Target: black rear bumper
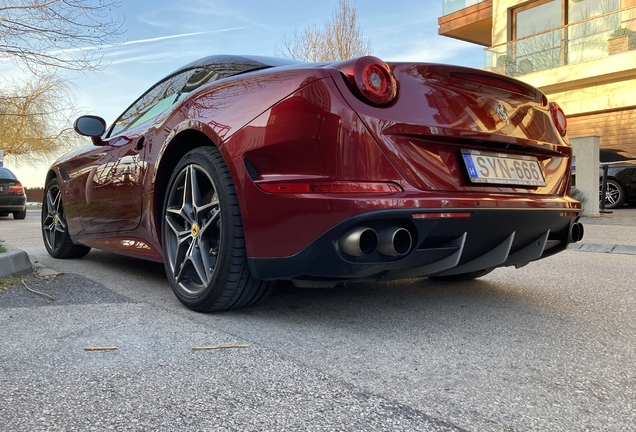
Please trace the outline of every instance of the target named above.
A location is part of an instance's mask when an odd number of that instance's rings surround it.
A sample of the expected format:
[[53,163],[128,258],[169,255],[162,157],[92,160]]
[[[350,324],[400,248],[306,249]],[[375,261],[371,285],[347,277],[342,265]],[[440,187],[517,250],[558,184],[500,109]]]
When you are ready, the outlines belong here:
[[24,195],[13,196],[5,195],[0,195],[0,212],[7,213],[23,211],[26,209],[26,196]]
[[[570,233],[579,216],[577,210],[553,209],[527,209],[519,210],[497,209],[474,209],[468,210],[428,209],[425,213],[411,209],[370,212],[347,220],[328,231],[296,255],[279,258],[249,258],[248,262],[253,275],[258,279],[308,281],[329,285],[337,282],[358,280],[399,279],[437,275],[460,274],[490,268],[523,264],[546,257],[565,250],[572,240]],[[410,232],[413,246],[405,256],[389,257],[376,252],[359,257],[349,256],[340,250],[339,239],[346,231],[357,226],[362,226],[377,230],[387,226],[402,227]]]

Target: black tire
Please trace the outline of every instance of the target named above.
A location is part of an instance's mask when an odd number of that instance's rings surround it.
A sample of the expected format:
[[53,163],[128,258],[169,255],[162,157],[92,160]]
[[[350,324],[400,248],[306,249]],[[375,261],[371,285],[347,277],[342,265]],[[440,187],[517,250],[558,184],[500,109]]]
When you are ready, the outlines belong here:
[[[605,204],[605,209],[615,209],[623,207],[625,200],[626,196],[624,187],[617,181],[613,179],[608,179],[606,187]],[[602,191],[602,184],[600,189]]]
[[9,213],[7,212],[1,212],[0,215],[0,217],[5,217],[9,215]]
[[250,306],[261,302],[271,293],[272,282],[253,279],[248,266],[242,222],[236,191],[229,171],[222,156],[216,147],[202,147],[189,152],[180,160],[171,177],[164,204],[162,223],[163,254],[166,273],[175,295],[187,307],[193,310],[207,312],[233,309]]
[[69,233],[62,203],[62,195],[59,187],[58,180],[55,178],[48,182],[46,186],[42,205],[41,224],[43,240],[48,253],[53,257],[63,259],[84,257],[92,248],[86,246],[74,244],[71,239]]
[[470,280],[482,277],[492,272],[494,268],[487,269],[471,272],[453,275],[443,276],[429,276],[430,279],[442,281],[463,281]]
[[22,220],[26,218],[26,213],[27,215],[26,208],[25,210],[16,212],[13,212],[13,218],[18,220]]

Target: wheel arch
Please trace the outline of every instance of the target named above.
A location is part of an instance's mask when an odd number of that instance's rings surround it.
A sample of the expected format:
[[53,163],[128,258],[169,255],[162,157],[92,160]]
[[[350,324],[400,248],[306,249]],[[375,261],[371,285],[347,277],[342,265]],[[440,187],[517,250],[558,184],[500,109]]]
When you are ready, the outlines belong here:
[[45,180],[44,187],[54,178],[58,177],[56,173],[53,169],[49,169],[46,176]]
[[[165,196],[172,173],[179,162],[187,153],[197,148],[207,146],[217,146],[221,139],[210,131],[205,130],[205,125],[197,124],[195,125],[189,124],[188,127],[176,128],[166,141],[157,159],[157,166],[154,172],[153,180],[155,201],[153,207],[153,211],[155,223],[155,228],[158,234],[159,241],[161,242],[161,215],[165,200]],[[210,138],[211,134],[215,138]]]
[[[64,178],[65,171],[60,171],[60,167],[51,167],[47,172],[44,184],[44,188],[45,190],[50,181],[54,179],[58,179],[58,186],[61,190],[65,190],[65,182],[63,182],[69,178]],[[66,202],[66,199],[63,193],[61,197],[63,202]],[[46,199],[46,193],[44,197]]]

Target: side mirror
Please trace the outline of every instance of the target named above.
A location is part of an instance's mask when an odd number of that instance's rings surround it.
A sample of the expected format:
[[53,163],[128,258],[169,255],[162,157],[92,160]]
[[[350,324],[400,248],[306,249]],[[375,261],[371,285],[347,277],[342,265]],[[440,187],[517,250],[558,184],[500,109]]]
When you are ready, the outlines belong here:
[[101,138],[106,129],[106,123],[104,119],[98,116],[86,115],[78,118],[74,124],[74,130],[79,134],[83,136],[91,137],[94,145],[105,145]]

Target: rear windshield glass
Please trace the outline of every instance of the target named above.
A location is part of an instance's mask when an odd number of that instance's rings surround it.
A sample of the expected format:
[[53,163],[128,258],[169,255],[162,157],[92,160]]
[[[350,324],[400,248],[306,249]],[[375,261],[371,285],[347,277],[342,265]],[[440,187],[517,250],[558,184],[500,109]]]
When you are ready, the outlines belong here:
[[9,170],[6,168],[0,168],[0,178],[16,180],[16,178],[14,174]]

